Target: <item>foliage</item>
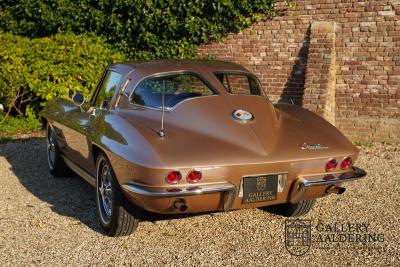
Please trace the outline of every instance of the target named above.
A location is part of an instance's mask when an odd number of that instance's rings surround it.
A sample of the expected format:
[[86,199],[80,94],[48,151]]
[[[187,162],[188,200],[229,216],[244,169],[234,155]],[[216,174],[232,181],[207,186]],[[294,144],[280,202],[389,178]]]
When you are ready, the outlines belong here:
[[196,53],[196,45],[203,43],[220,39],[229,33],[239,31],[249,26],[263,16],[273,14],[272,9],[275,0],[207,0],[203,1],[195,0],[125,0],[105,1],[83,0],[79,1],[69,0],[22,0],[17,2],[13,0],[2,0],[0,4],[0,29],[19,35],[34,37],[49,36],[59,32],[64,32],[84,33],[91,32],[105,37],[107,41],[126,53],[130,59],[175,58],[194,57]]
[[104,67],[110,63],[124,60],[124,55],[116,53],[106,44],[102,38],[91,36],[80,37],[72,34],[64,35],[57,34],[51,37],[30,39],[25,37],[20,37],[9,34],[0,34],[0,103],[4,106],[5,112],[23,116],[37,113],[40,108],[48,101],[56,97],[68,97],[78,90],[86,94],[94,88]]
[[[11,127],[25,123],[29,126],[36,120],[34,116],[46,102],[56,97],[67,97],[78,91],[85,93],[93,89],[104,67],[110,63],[128,59],[133,60],[171,58],[195,58],[198,44],[220,39],[232,32],[238,32],[263,17],[278,15],[271,9],[276,0],[207,0],[203,1],[195,0],[80,0],[1,0],[0,5],[0,102],[4,107],[4,114],[0,109],[0,130],[5,130],[5,124],[9,123]],[[20,116],[15,122],[13,118],[7,118],[9,114]]]
[[355,145],[361,147],[373,147],[373,143],[367,141],[357,140],[352,143]]
[[[4,138],[10,138],[16,133],[26,133],[37,130],[41,125],[41,121],[40,123],[35,116],[29,116],[21,117],[23,116],[20,116],[16,117],[7,117],[2,124],[1,122],[0,124],[0,141]],[[0,112],[0,121],[4,120],[4,114],[3,116]]]

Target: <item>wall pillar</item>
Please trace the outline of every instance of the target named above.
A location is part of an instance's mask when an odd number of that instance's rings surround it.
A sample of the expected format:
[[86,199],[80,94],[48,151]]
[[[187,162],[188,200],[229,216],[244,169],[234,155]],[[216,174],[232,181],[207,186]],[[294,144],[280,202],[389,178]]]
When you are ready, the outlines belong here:
[[314,21],[311,25],[310,44],[309,49],[305,83],[304,87],[303,106],[328,120],[331,124],[335,125],[335,113],[336,103],[335,99],[336,83],[336,64],[335,41],[335,30],[336,26],[335,22]]

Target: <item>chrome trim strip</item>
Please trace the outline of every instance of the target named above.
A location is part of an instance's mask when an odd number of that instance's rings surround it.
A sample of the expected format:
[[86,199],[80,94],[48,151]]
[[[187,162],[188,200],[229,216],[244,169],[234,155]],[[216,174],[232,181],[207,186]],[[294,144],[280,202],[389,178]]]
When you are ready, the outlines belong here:
[[132,193],[144,196],[155,197],[178,197],[185,196],[206,194],[213,193],[225,193],[224,200],[226,196],[226,200],[224,202],[222,207],[225,212],[231,210],[235,199],[236,199],[236,186],[232,184],[228,183],[216,183],[203,185],[193,186],[191,187],[200,187],[195,190],[190,190],[191,186],[185,188],[177,187],[182,190],[177,192],[159,191],[153,191],[149,188],[146,188],[142,185],[137,184],[133,183],[128,183],[123,185],[122,184],[122,188]]
[[295,204],[301,201],[306,191],[306,188],[303,183],[300,183],[300,187],[299,190],[295,196],[290,199],[290,202],[293,204]]
[[300,179],[302,178],[306,181],[300,182],[299,186],[300,186],[299,190],[296,194],[296,195],[291,198],[290,202],[294,204],[300,202],[302,199],[308,188],[315,186],[328,185],[333,185],[339,183],[348,182],[360,179],[367,175],[367,173],[363,170],[359,168],[355,167],[353,167],[353,171],[345,173],[344,173],[340,175],[334,179],[330,180],[322,180],[310,181],[306,180],[306,177],[300,177]]
[[307,187],[325,185],[329,185],[337,183],[346,182],[348,182],[360,179],[367,175],[367,173],[363,170],[359,168],[355,167],[353,167],[353,171],[348,173],[345,173],[334,179],[328,180],[307,181],[304,182],[304,186]]
[[227,198],[223,206],[223,210],[225,211],[229,211],[231,210],[234,203],[235,198],[236,200],[236,195],[237,189],[236,191],[236,186],[233,186],[233,189],[229,191],[225,191],[227,192]]
[[307,187],[318,186],[325,185],[329,185],[337,183],[348,182],[360,179],[362,177],[353,177],[355,178],[341,179],[340,178],[329,180],[312,181],[308,181],[304,182],[304,186]]
[[148,188],[145,188],[144,186],[133,183],[128,183],[123,185],[122,184],[122,188],[126,190],[135,194],[152,197],[175,197],[193,195],[204,194],[218,192],[236,191],[235,190],[236,187],[232,184],[228,183],[218,183],[206,185],[197,185],[192,187],[199,187],[198,189],[192,190],[187,190],[191,188],[189,185],[187,188],[178,188],[183,190],[177,192],[159,191],[153,191]]
[[61,155],[62,158],[68,167],[81,177],[87,182],[94,187],[95,187],[96,181],[94,177],[93,177],[84,170],[77,165],[71,161],[66,157],[63,155]]

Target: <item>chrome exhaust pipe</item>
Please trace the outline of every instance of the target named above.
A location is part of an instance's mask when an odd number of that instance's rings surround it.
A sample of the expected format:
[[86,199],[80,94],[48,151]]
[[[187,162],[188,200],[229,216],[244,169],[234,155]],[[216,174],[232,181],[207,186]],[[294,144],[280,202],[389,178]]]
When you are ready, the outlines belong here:
[[346,190],[346,188],[333,185],[330,186],[326,189],[326,193],[332,193],[339,194],[339,195],[344,193]]
[[188,208],[188,206],[186,204],[186,200],[183,198],[178,198],[174,201],[173,206],[174,208],[182,212],[186,211]]

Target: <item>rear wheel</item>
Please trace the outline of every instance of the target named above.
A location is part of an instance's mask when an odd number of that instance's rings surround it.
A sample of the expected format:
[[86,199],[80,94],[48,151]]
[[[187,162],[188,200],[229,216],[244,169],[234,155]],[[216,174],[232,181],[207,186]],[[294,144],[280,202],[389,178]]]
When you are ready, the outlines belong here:
[[48,124],[47,127],[47,160],[50,172],[52,174],[57,177],[64,177],[69,175],[70,174],[70,170],[62,158],[61,155],[60,151],[56,142],[56,139],[54,131]]
[[130,234],[137,229],[139,221],[136,215],[136,212],[134,208],[125,198],[118,183],[111,165],[106,157],[102,154],[100,154],[97,159],[96,168],[97,166],[96,189],[96,203],[101,225],[108,236],[125,236]]
[[308,213],[313,207],[316,202],[315,198],[310,200],[303,200],[296,204],[288,203],[274,205],[261,208],[261,209],[272,213],[275,214],[287,217],[299,217],[304,215]]

